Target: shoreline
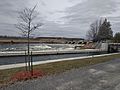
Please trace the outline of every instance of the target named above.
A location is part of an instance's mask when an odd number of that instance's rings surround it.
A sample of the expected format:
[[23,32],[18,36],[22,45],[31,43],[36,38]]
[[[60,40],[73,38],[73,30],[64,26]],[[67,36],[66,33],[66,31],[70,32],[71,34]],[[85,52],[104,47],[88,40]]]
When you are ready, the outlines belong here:
[[[120,53],[116,53],[112,54],[105,54],[102,56],[93,56],[85,58],[85,57],[80,59],[79,57],[79,59],[77,58],[66,60],[60,61],[62,60],[58,61],[54,61],[45,63],[39,64],[34,65],[34,70],[38,70],[42,71],[46,74],[45,77],[47,76],[54,75],[69,71],[69,70],[82,68],[84,67],[97,65],[102,64],[106,62],[112,61],[113,59],[113,61],[117,59],[120,59]],[[16,73],[22,72],[26,71],[24,66],[20,67],[22,66],[14,68],[9,69],[11,68],[0,70],[1,75],[0,76],[0,87],[2,88],[7,86],[8,85],[14,84],[17,82],[11,81],[11,77],[14,77],[12,76],[17,74]],[[35,81],[37,79],[36,77]],[[31,80],[30,78],[29,80]]]
[[[67,61],[78,60],[87,59],[97,57],[95,58],[100,57],[108,56],[115,55],[116,55],[120,54],[120,53],[111,53],[113,54],[108,54],[96,55],[86,56],[73,58],[57,59],[55,60],[49,60],[43,61],[33,62],[33,65],[38,65],[51,63],[63,61]],[[16,64],[6,65],[2,65],[0,66],[0,70],[10,69],[15,68],[25,67],[25,63],[20,63],[22,64]]]

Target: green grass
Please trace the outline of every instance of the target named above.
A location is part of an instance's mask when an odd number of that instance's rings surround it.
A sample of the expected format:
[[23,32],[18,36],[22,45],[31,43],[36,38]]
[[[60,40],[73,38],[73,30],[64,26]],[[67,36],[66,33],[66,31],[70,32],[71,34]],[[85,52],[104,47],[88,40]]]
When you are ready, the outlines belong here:
[[[101,57],[91,58],[79,60],[65,61],[58,62],[45,64],[34,66],[34,69],[41,70],[48,75],[57,74],[64,72],[68,70],[75,69],[82,67],[83,67],[96,64],[105,62],[119,58],[120,58],[120,54],[116,54],[116,55],[105,56]],[[16,69],[1,70],[0,71],[0,84],[7,84],[11,81],[9,81],[10,79],[15,73],[25,70],[25,68],[14,68]]]

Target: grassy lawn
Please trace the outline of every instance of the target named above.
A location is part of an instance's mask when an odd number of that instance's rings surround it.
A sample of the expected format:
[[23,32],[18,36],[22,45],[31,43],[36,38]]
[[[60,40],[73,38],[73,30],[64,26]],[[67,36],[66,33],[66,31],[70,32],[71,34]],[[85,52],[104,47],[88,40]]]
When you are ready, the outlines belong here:
[[[92,58],[79,60],[65,61],[58,62],[45,64],[34,66],[34,69],[37,70],[41,70],[48,75],[57,74],[64,72],[68,70],[72,70],[71,69],[83,67],[96,64],[105,62],[115,59],[120,58],[120,54],[116,54],[116,55],[107,56]],[[24,69],[26,68],[17,68],[13,69],[5,70],[0,70],[0,84],[8,84],[10,82],[10,78],[16,73],[22,71],[26,70]]]

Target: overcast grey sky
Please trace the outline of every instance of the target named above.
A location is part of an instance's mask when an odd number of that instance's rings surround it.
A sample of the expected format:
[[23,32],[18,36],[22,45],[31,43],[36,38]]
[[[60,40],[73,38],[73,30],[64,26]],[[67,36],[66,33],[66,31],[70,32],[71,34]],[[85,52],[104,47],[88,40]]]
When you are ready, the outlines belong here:
[[0,0],[0,35],[5,35],[14,36],[19,35],[19,30],[16,29],[14,25],[15,24],[17,23],[17,18],[18,16],[17,11],[19,11],[26,7],[32,7],[37,4],[37,6],[36,10],[40,13],[40,17],[41,17],[40,21],[44,23],[40,30],[35,31],[36,36],[52,36],[71,37],[85,37],[86,33],[89,29],[90,24],[101,17],[106,17],[111,22],[113,31],[116,32],[120,32],[120,0]]

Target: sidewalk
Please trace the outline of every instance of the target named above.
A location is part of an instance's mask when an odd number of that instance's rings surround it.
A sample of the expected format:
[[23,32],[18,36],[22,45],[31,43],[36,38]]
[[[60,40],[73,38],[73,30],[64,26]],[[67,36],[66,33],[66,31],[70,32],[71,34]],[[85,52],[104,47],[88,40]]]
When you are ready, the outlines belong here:
[[[114,53],[112,54],[104,54],[100,55],[88,56],[81,57],[71,58],[60,59],[52,60],[41,61],[37,62],[33,62],[33,65],[36,65],[49,63],[63,61],[76,60],[78,60],[88,58],[98,57],[105,56],[106,56],[118,54],[120,53]],[[15,68],[24,67],[25,65],[25,63],[21,63],[19,64],[14,64],[6,65],[2,65],[0,66],[0,70],[8,69]]]

